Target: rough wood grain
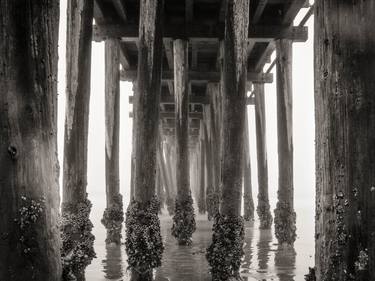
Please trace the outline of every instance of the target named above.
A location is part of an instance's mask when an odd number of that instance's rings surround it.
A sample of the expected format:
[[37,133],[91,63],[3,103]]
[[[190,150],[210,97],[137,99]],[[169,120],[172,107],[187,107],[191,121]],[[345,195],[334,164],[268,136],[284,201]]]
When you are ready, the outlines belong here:
[[[59,197],[57,146],[57,75],[59,16],[59,1],[21,1],[5,0],[0,2],[0,179],[0,280],[43,280],[60,281],[61,273],[60,246],[60,235],[58,227]],[[36,220],[31,222],[30,214],[31,200],[41,203],[42,211],[38,212]],[[31,223],[26,226],[21,226],[21,219]],[[27,213],[20,214],[23,207],[27,208]]]
[[188,42],[184,40],[178,39],[173,42],[174,60],[174,75],[175,105],[175,115],[176,137],[176,162],[177,198],[181,200],[190,195],[189,170],[189,156],[188,141],[189,137],[188,133],[189,127],[189,120],[188,116],[189,110],[189,89],[187,73],[188,67]]
[[224,215],[231,217],[238,217],[241,213],[242,172],[243,156],[242,158],[243,146],[243,136],[245,116],[246,78],[247,39],[249,20],[249,1],[229,1],[228,5],[225,24],[224,49],[224,57],[222,69],[223,73],[223,150],[221,171],[222,199],[220,207],[220,212]]
[[375,145],[375,78],[375,38],[373,34],[375,23],[375,1],[360,1],[320,0],[315,2],[316,7],[315,18],[315,96],[316,146],[316,269],[317,280],[375,280]]
[[163,0],[154,1],[146,0],[141,1],[139,32],[138,75],[135,100],[135,137],[136,141],[135,146],[135,159],[134,196],[137,201],[142,202],[147,202],[152,198],[155,193],[156,153],[158,130],[159,108],[162,62],[162,24]]

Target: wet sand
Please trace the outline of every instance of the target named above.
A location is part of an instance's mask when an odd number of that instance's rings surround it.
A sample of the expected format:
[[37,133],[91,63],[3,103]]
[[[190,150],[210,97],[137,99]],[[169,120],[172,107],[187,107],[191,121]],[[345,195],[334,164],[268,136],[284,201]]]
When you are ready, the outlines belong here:
[[[274,280],[287,281],[291,280],[304,281],[304,276],[308,271],[308,267],[313,265],[314,245],[314,223],[311,219],[311,210],[297,209],[297,231],[298,237],[293,249],[279,249],[273,230],[259,230],[257,220],[253,223],[246,223],[246,233],[244,249],[245,253],[241,268],[241,275],[244,281],[263,280]],[[207,221],[204,216],[197,216],[197,230],[193,237],[193,246],[178,246],[170,232],[171,224],[171,218],[164,215],[161,219],[162,232],[165,248],[162,266],[155,271],[155,281],[210,281],[207,262],[205,256],[205,251],[211,240],[211,234],[212,222]],[[93,219],[94,227],[94,233],[96,237],[95,246],[97,257],[86,270],[86,281],[101,281],[110,280],[123,281],[130,280],[127,268],[125,246],[106,246],[104,242],[105,238],[105,229],[100,223],[99,215]]]

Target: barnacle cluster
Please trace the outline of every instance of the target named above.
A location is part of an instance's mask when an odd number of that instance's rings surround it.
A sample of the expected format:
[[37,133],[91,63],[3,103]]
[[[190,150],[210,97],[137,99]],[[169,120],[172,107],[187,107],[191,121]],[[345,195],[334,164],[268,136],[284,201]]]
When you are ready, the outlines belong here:
[[258,200],[257,213],[260,221],[260,225],[259,228],[262,229],[270,229],[272,225],[273,219],[270,210],[270,206],[268,200],[267,200],[261,196],[258,196]]
[[192,242],[192,235],[196,229],[196,225],[193,204],[193,200],[190,195],[183,199],[176,199],[175,206],[175,213],[173,219],[172,231],[172,235],[177,239],[180,245],[190,245]]
[[209,188],[209,192],[207,194],[206,201],[206,205],[208,217],[208,220],[212,220],[219,211],[220,197],[220,193],[217,191],[210,189]]
[[20,231],[20,236],[19,241],[22,247],[23,253],[27,255],[32,253],[33,248],[36,246],[35,235],[33,225],[37,222],[44,210],[45,199],[43,198],[36,200],[28,198],[25,196],[21,196],[21,206],[18,212],[18,218],[14,221],[18,224]]
[[126,219],[126,240],[125,244],[128,257],[129,268],[142,276],[149,274],[155,268],[161,265],[162,254],[164,250],[164,248],[160,231],[160,222],[158,216],[159,201],[155,195],[149,202],[139,202],[133,199],[127,210]]
[[107,234],[106,243],[113,243],[120,244],[122,235],[121,236],[122,225],[124,218],[122,195],[118,193],[113,199],[111,206],[105,209],[102,220],[101,221],[107,230]]
[[315,267],[314,269],[314,267],[312,268],[309,267],[309,273],[305,275],[305,281],[316,281]]
[[61,229],[62,247],[61,252],[62,256],[63,272],[63,280],[74,280],[74,277],[80,276],[84,270],[91,262],[96,255],[93,246],[95,237],[91,232],[93,226],[89,218],[91,207],[91,202],[86,198],[85,200],[77,204],[64,203],[62,207]]
[[251,194],[246,194],[243,196],[244,200],[244,217],[245,221],[252,221],[254,218],[254,205],[253,200]]
[[280,245],[286,243],[284,244],[292,245],[296,239],[296,214],[292,207],[289,203],[280,200],[277,204],[275,211],[275,234],[278,241]]
[[207,250],[206,257],[211,268],[210,271],[212,275],[212,280],[215,281],[240,280],[239,271],[241,263],[241,259],[244,254],[243,248],[244,238],[244,222],[242,217],[230,217],[222,215],[218,213],[215,217],[215,221],[213,227],[213,234],[212,243]]

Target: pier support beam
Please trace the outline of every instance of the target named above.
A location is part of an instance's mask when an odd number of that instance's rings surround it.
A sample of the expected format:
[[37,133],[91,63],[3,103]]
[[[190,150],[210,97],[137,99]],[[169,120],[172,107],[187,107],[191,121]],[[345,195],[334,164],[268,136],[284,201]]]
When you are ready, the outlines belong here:
[[223,89],[223,146],[221,182],[222,190],[221,189],[222,199],[220,205],[220,212],[215,218],[215,222],[213,230],[213,239],[212,243],[208,249],[207,256],[211,269],[213,280],[240,280],[239,270],[243,253],[244,229],[244,224],[241,215],[241,203],[243,164],[243,137],[245,122],[246,100],[246,77],[247,47],[247,39],[249,20],[249,1],[245,0],[228,0],[225,19],[224,52],[222,65]]
[[315,93],[316,149],[316,280],[355,280],[360,281],[375,280],[375,121],[375,38],[372,33],[375,23],[375,1],[362,1],[316,0],[315,27]]
[[277,109],[278,155],[279,170],[278,191],[278,200],[275,212],[275,234],[280,246],[282,244],[293,245],[296,238],[296,214],[294,210],[293,164],[293,128],[292,95],[292,41],[286,39],[276,40],[276,45],[277,61],[276,65],[277,77]]
[[[214,197],[213,198],[215,190],[213,184],[213,163],[212,146],[209,139],[208,128],[209,124],[207,116],[207,114],[205,114],[206,117],[204,121],[204,131],[205,153],[205,157],[206,161],[205,162],[206,184],[206,202],[207,214],[208,220],[212,220],[214,218],[216,207],[215,209],[216,203]],[[209,105],[206,105],[205,111],[209,111]]]
[[252,192],[251,171],[250,153],[249,142],[249,135],[247,110],[246,109],[245,117],[244,140],[244,157],[243,174],[244,196],[243,194],[244,200],[244,219],[247,221],[253,221],[254,217],[254,205]]
[[[152,280],[153,276],[153,269],[161,265],[163,246],[160,231],[160,222],[158,216],[159,203],[155,193],[155,185],[159,123],[159,108],[161,81],[162,61],[162,28],[164,5],[164,0],[141,0],[140,5],[138,51],[138,70],[134,109],[135,143],[134,150],[135,154],[134,197],[128,209],[126,219],[126,249],[128,257],[128,263],[132,273],[131,281]],[[143,245],[152,245],[147,247]]]
[[114,243],[118,245],[121,243],[121,237],[122,223],[124,219],[122,197],[120,193],[119,157],[119,143],[120,121],[120,72],[119,68],[120,64],[118,42],[114,39],[109,39],[105,41],[105,155],[106,189],[106,209],[104,212],[102,222],[107,230],[107,234],[106,243]]
[[0,203],[0,280],[42,280],[61,281],[60,235],[58,225],[59,209],[59,191],[58,176],[59,166],[57,156],[57,80],[59,13],[59,1],[23,1],[5,0],[0,2],[0,151],[0,184],[1,188]]
[[[62,255],[64,263],[63,276],[67,279],[74,274],[78,280],[84,280],[84,270],[95,256],[93,245],[95,238],[91,232],[93,226],[89,218],[92,203],[88,200],[86,191],[87,185],[87,155],[89,116],[91,69],[91,57],[93,6],[93,0],[69,0],[67,11],[67,33],[66,56],[67,63],[66,72],[66,102],[64,148],[63,185],[62,220]],[[85,252],[82,258],[82,248]]]
[[188,145],[189,139],[189,86],[187,72],[188,74],[188,41],[179,39],[173,41],[174,61],[174,83],[176,111],[175,114],[176,136],[176,170],[177,192],[175,212],[173,219],[172,234],[178,241],[179,245],[189,245],[192,241],[191,239],[196,227],[194,215],[193,201],[190,188],[189,173],[189,149]]
[[199,169],[199,177],[200,175],[199,182],[198,205],[200,215],[201,214],[205,214],[206,212],[206,200],[205,181],[206,177],[205,166],[205,157],[206,153],[205,151],[204,130],[204,123],[202,120],[200,123],[200,141],[199,158],[200,162]]
[[268,164],[267,157],[266,134],[266,126],[265,105],[264,88],[264,84],[254,83],[255,101],[255,111],[256,133],[257,152],[258,180],[258,202],[257,211],[260,222],[260,229],[271,229],[273,219],[270,210],[269,198],[268,183]]

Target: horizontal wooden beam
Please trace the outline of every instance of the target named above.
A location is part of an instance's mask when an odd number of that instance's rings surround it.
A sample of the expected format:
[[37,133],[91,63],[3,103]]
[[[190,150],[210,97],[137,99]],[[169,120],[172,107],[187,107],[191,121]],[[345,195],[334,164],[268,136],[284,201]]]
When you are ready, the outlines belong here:
[[[210,103],[209,102],[208,97],[204,96],[191,96],[189,99],[190,104],[202,104],[206,105]],[[160,104],[164,104],[162,105],[169,104],[175,104],[174,96],[168,95],[162,95],[161,97]],[[254,103],[254,98],[252,97],[247,97],[246,100],[246,104],[249,105],[253,105]],[[129,96],[129,104],[133,104],[134,98],[134,96]]]
[[[186,31],[185,26],[176,24],[172,25],[168,25],[164,27],[164,38],[188,38],[192,41],[219,41],[220,38],[223,38],[224,32],[224,26],[219,24],[214,25],[210,24],[198,23],[189,25],[190,28]],[[307,27],[293,26],[256,26],[258,25],[249,27],[249,33],[248,38],[258,42],[268,42],[277,39],[289,39],[298,42],[303,42],[307,41],[308,35],[308,31]],[[93,41],[102,41],[109,38],[121,38],[125,41],[137,41],[139,29],[137,24],[107,24],[97,25],[97,24],[93,26]]]
[[[174,119],[175,117],[175,112],[160,112],[159,115],[160,118],[170,119]],[[189,114],[189,118],[192,119],[203,119],[203,113],[201,112],[190,112]],[[129,112],[129,117],[132,118],[133,118],[134,115],[133,112]]]
[[[190,104],[209,104],[209,101],[207,97],[203,96],[190,96],[189,99]],[[160,101],[160,104],[175,104],[174,96],[165,94],[162,94]],[[132,104],[133,104],[134,97],[133,96],[129,96],[129,103]]]
[[[189,82],[220,82],[221,74],[217,71],[189,71]],[[247,74],[247,79],[249,82],[268,83],[273,83],[273,75],[269,73],[267,74],[263,73],[249,72]],[[132,82],[136,81],[137,74],[137,70],[123,70],[121,73],[121,81],[128,81]],[[169,81],[174,80],[174,75],[173,71],[167,70],[162,72],[162,80]]]

